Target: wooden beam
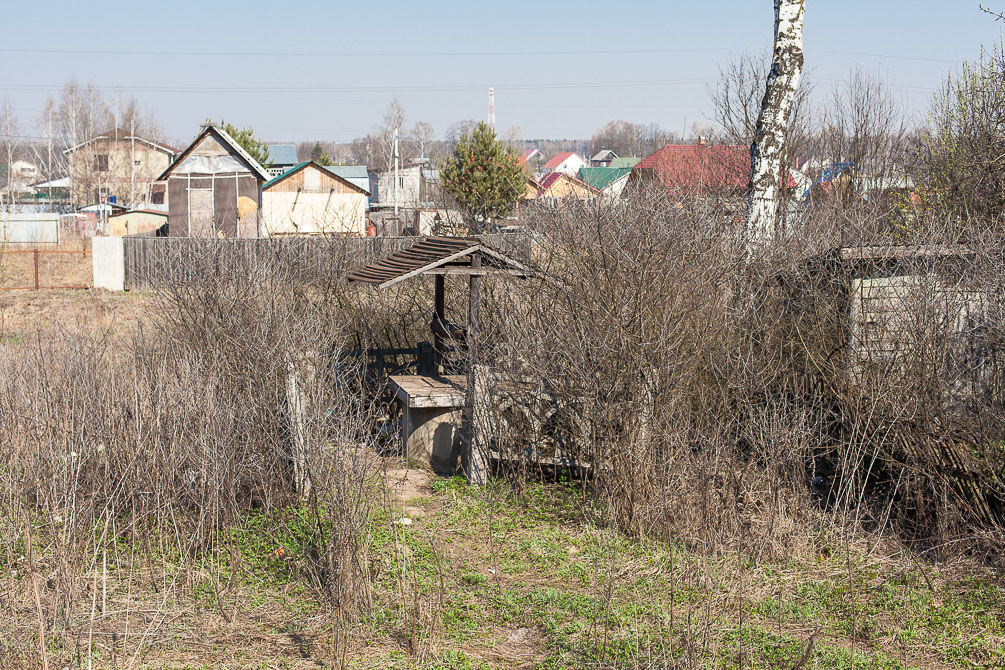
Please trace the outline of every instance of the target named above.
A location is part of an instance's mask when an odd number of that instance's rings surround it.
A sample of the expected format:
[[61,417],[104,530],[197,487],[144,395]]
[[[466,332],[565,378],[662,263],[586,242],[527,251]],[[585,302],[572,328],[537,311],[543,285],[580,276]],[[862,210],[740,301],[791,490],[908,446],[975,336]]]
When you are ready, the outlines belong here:
[[[439,320],[441,323],[445,322],[445,276],[439,273],[434,280],[435,291],[434,292],[434,319]],[[436,331],[434,331],[433,370],[436,374],[439,374],[443,356],[443,337]]]
[[457,267],[438,267],[425,271],[425,274],[436,275],[480,276],[499,275],[504,275],[525,278],[529,276],[527,272],[518,269],[498,268],[487,267],[477,268],[459,266]]
[[[480,333],[481,287],[482,277],[473,273],[469,278],[469,316],[467,330],[469,358],[468,378],[466,392],[465,411],[467,439],[465,440],[463,466],[469,484],[477,486],[484,485],[487,481],[488,472],[487,447],[485,431],[480,429],[481,419],[487,408],[487,381],[484,377],[488,374],[487,367],[480,363]],[[477,252],[471,255],[471,267],[476,270],[482,266],[482,254]]]
[[462,257],[469,255],[476,252],[480,249],[480,245],[475,245],[423,266],[378,284],[378,288],[385,288],[404,280],[427,272],[432,269],[440,266]]

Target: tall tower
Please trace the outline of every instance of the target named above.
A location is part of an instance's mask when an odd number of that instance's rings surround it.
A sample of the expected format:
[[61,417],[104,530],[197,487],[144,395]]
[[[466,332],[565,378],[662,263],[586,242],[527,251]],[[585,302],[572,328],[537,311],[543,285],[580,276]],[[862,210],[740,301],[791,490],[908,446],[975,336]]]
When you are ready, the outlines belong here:
[[488,119],[488,124],[491,129],[495,131],[496,125],[495,111],[494,94],[494,88],[489,88],[489,96]]

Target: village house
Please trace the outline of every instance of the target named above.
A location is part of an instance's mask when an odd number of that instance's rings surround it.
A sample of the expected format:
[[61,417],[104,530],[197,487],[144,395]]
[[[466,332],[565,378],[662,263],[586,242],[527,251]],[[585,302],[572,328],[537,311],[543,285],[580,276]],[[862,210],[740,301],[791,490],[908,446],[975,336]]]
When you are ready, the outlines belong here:
[[177,150],[165,144],[135,135],[124,129],[113,128],[106,132],[66,149],[71,202],[78,206],[106,201],[131,206],[141,203],[157,203],[154,184],[177,154]]
[[366,234],[367,220],[366,214],[369,192],[341,177],[329,169],[311,161],[307,161],[264,184],[261,189],[262,221],[263,234],[271,236],[325,235],[362,236]]
[[553,172],[545,177],[540,183],[541,187],[537,195],[537,199],[551,205],[558,205],[571,200],[581,201],[601,196],[602,192],[577,178],[561,172]]
[[590,167],[609,167],[612,161],[618,157],[616,153],[611,150],[605,149],[596,153],[590,160]]
[[543,165],[541,169],[543,174],[560,173],[566,174],[574,177],[582,167],[586,167],[586,162],[574,152],[562,152],[555,155],[553,158]]
[[327,170],[353,184],[365,191],[370,192],[370,184],[368,172],[366,166],[362,165],[338,165],[334,166],[324,166]]
[[536,170],[540,162],[541,152],[535,148],[528,149],[525,149],[518,158],[519,164],[524,166],[532,173]]
[[616,198],[621,195],[629,179],[632,169],[627,167],[618,168],[612,167],[585,167],[580,169],[579,178],[586,184],[602,192],[605,197]]
[[227,133],[214,125],[206,125],[192,143],[158,176],[158,181],[166,181],[168,194],[168,235],[198,237],[259,237],[260,186],[271,178],[268,172]]
[[278,176],[295,167],[300,164],[297,153],[296,145],[288,143],[268,144],[268,152],[269,164],[266,170],[273,176]]
[[[749,148],[737,145],[709,145],[702,139],[698,144],[666,145],[644,159],[631,172],[628,183],[636,186],[652,183],[660,183],[672,193],[682,196],[738,196],[744,194],[748,186],[750,171],[750,161]],[[789,173],[785,179],[785,189],[794,189],[797,185]]]

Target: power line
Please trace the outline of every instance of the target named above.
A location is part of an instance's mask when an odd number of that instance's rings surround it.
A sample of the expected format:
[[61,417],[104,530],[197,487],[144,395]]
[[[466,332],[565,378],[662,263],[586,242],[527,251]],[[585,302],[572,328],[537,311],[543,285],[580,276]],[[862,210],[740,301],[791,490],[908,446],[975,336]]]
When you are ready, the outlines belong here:
[[[474,51],[408,52],[310,52],[304,51],[282,52],[222,51],[117,50],[95,49],[0,48],[1,53],[132,56],[226,57],[260,57],[264,58],[301,57],[365,58],[384,57],[392,58],[403,57],[415,58],[422,57],[499,57],[522,56],[644,55],[649,54],[730,51],[736,51],[736,47],[694,47],[692,48],[571,50]],[[867,57],[874,58],[958,64],[963,61],[956,59],[944,59],[921,56],[807,48],[807,52]]]
[[[461,92],[484,89],[482,84],[383,85],[370,86],[362,85],[328,86],[199,86],[183,85],[175,86],[151,85],[95,86],[94,90],[109,92],[120,91],[142,93],[202,93],[227,94],[356,93],[446,92]],[[494,88],[512,90],[539,90],[556,89],[641,87],[704,84],[716,82],[719,78],[688,78],[682,79],[532,83],[497,84]],[[14,84],[0,83],[0,90],[25,91],[61,91],[65,86],[42,84]],[[912,92],[929,92],[937,89],[929,87],[893,83],[886,85],[891,89]],[[846,79],[820,78],[816,80],[834,83],[848,83]]]

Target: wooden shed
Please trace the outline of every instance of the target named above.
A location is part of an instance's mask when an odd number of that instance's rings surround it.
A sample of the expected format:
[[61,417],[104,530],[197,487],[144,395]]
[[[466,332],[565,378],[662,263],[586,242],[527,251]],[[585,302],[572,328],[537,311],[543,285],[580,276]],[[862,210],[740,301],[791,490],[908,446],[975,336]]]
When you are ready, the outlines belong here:
[[159,177],[158,181],[167,181],[169,215],[167,235],[181,237],[259,237],[260,186],[271,178],[268,172],[256,161],[227,133],[214,125],[207,125],[194,140]]
[[[834,324],[834,347],[845,351],[846,368],[851,371],[861,370],[866,366],[887,368],[889,363],[905,355],[919,337],[926,337],[926,331],[936,327],[946,334],[961,334],[972,328],[982,312],[982,296],[967,279],[974,249],[961,245],[879,246],[842,247],[810,259],[795,293],[802,297],[796,303],[804,313],[811,305],[816,317],[825,317]],[[922,315],[928,315],[927,323],[920,320]],[[830,312],[828,317],[819,310]]]
[[271,236],[316,235],[342,235],[365,236],[367,221],[366,214],[369,192],[312,161],[307,161],[264,184],[261,192],[263,234]]

